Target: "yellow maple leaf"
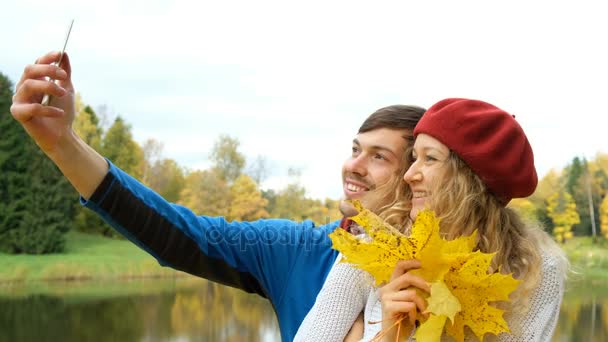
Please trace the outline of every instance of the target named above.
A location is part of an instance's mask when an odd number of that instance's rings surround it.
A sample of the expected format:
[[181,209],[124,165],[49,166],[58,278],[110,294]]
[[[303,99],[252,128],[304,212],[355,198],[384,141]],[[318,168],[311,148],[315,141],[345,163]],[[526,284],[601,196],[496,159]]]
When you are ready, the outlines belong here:
[[446,322],[447,317],[443,315],[439,316],[433,315],[428,318],[426,322],[416,329],[416,340],[421,341],[440,341],[444,326]]
[[509,275],[498,273],[488,274],[487,271],[490,266],[493,254],[488,254],[477,251],[470,254],[469,258],[460,268],[446,274],[445,283],[459,300],[463,308],[468,308],[457,314],[452,325],[446,325],[446,332],[460,342],[464,341],[464,325],[468,325],[481,341],[486,333],[497,334],[510,331],[506,322],[503,317],[503,311],[487,304],[498,301],[509,301],[509,294],[516,289],[520,282]]
[[[423,321],[417,329],[416,336],[418,340],[429,341],[439,341],[443,330],[460,342],[464,341],[464,325],[468,326],[481,341],[486,333],[497,334],[510,331],[503,317],[503,311],[490,305],[493,301],[509,301],[509,294],[515,290],[520,282],[511,276],[499,273],[488,274],[493,255],[475,250],[477,237],[475,232],[470,236],[447,241],[440,236],[439,221],[432,211],[426,210],[419,213],[413,225],[410,236],[406,236],[395,228],[387,224],[379,217],[363,207],[358,201],[351,201],[359,214],[351,218],[365,230],[370,239],[359,239],[341,229],[335,230],[330,236],[334,248],[344,254],[343,262],[347,262],[370,273],[375,279],[377,285],[389,281],[395,266],[399,260],[418,259],[421,263],[421,268],[410,272],[434,284],[427,299],[429,304],[427,312],[431,313],[429,318]],[[451,324],[445,323],[449,316]]]
[[452,293],[445,283],[442,281],[431,283],[431,295],[428,300],[428,305],[426,311],[432,313],[436,316],[446,316],[454,323],[454,316],[461,311],[461,305],[459,301]]
[[381,218],[362,207],[359,201],[353,201],[352,203],[359,213],[351,219],[362,227],[374,242],[368,243],[351,235],[351,234],[341,229],[337,229],[329,235],[333,244],[333,248],[339,251],[343,250],[348,252],[343,253],[343,262],[350,263],[368,272],[374,276],[377,285],[390,280],[394,267],[399,260],[407,260],[412,259],[411,252],[413,247],[407,237],[395,228],[385,223]]

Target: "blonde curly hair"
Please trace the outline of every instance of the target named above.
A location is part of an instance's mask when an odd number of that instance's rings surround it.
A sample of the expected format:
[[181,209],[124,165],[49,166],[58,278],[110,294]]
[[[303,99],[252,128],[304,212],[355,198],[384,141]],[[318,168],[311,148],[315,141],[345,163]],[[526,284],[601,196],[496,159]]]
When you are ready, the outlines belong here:
[[[490,192],[484,183],[459,156],[450,150],[450,157],[445,161],[446,175],[433,186],[431,200],[426,206],[433,210],[440,220],[441,232],[445,238],[450,240],[462,236],[467,236],[477,230],[478,243],[476,249],[486,253],[496,253],[491,266],[490,272],[512,273],[515,278],[522,281],[519,287],[511,296],[512,302],[505,307],[516,313],[523,313],[528,310],[527,301],[542,278],[542,253],[547,253],[557,257],[562,261],[562,265],[567,269],[567,260],[562,250],[544,230],[538,222],[526,222],[515,210],[504,206],[496,196]],[[397,177],[365,198],[364,203],[369,209],[375,212],[388,223],[399,228],[407,234],[411,226],[410,214],[412,197],[408,184],[403,180],[403,176],[411,164],[409,159],[411,148],[407,153],[403,168]]]

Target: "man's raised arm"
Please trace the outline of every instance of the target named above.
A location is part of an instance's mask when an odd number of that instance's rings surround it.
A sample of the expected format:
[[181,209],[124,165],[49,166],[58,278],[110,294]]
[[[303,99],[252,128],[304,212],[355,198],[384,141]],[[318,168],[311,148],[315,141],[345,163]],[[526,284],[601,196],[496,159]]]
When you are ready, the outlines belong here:
[[[74,88],[71,79],[71,68],[68,56],[64,54],[60,67],[52,64],[60,59],[60,52],[53,52],[40,57],[34,64],[26,66],[22,76],[17,85],[11,108],[12,115],[24,128],[42,150],[59,168],[64,175],[82,196],[88,199],[99,185],[107,173],[109,167],[106,160],[76,135],[72,128],[75,115]],[[40,104],[45,93],[53,97],[48,107]],[[57,80],[57,82],[48,82],[45,77]]]

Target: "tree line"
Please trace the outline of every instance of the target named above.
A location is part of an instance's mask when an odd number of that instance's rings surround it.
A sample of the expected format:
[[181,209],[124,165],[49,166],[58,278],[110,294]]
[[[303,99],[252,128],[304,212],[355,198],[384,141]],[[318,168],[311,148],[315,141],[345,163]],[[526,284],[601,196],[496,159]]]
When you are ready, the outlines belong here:
[[608,154],[599,152],[590,160],[578,156],[574,157],[568,165],[561,170],[551,170],[540,180],[535,193],[528,198],[513,200],[511,205],[524,213],[524,216],[540,221],[548,231],[552,233],[557,241],[564,242],[575,236],[593,236],[595,241],[608,239]]
[[[119,115],[109,125],[106,108],[102,107],[97,112],[77,95],[74,129],[84,141],[121,168],[157,192],[169,201],[184,205],[198,214],[224,216],[229,220],[247,221],[271,217],[289,218],[297,221],[310,219],[320,224],[339,219],[338,200],[328,199],[320,200],[307,197],[306,190],[297,180],[298,170],[289,170],[293,181],[281,190],[261,190],[260,185],[270,171],[266,158],[260,156],[248,165],[245,157],[239,150],[239,140],[224,134],[218,137],[210,153],[211,167],[203,170],[189,170],[172,159],[163,157],[163,143],[151,138],[140,145],[133,138],[130,125]],[[74,200],[78,195],[59,172],[53,163],[44,156],[10,114],[13,84],[7,77],[0,73],[0,208],[0,252],[37,254],[60,252],[65,249],[65,233],[71,230],[116,237],[117,233],[99,218]],[[535,193],[527,199],[515,199],[509,205],[522,213],[525,217],[542,223],[546,230],[552,233],[557,241],[564,242],[575,236],[592,236],[596,239],[608,239],[608,154],[599,153],[591,160],[576,156],[563,170],[552,170],[541,179]]]
[[[247,165],[245,156],[239,151],[240,143],[238,139],[222,134],[216,140],[209,156],[211,167],[203,170],[191,170],[179,165],[175,160],[163,157],[163,144],[155,139],[149,139],[140,145],[133,138],[130,125],[119,115],[109,124],[104,122],[109,118],[106,110],[103,106],[96,111],[76,95],[76,117],[73,125],[74,129],[83,140],[119,167],[157,192],[169,201],[189,207],[196,213],[214,216],[223,216],[230,220],[248,221],[272,217],[281,217],[300,221],[309,219],[321,225],[339,218],[338,200],[329,199],[321,200],[308,197],[305,189],[299,182],[296,172],[292,172],[291,183],[281,190],[261,190],[260,185],[270,171],[266,160],[262,155]],[[119,238],[117,233],[97,216],[76,201],[78,195],[51,161],[42,154],[19,124],[11,118],[10,109],[13,92],[13,84],[7,77],[0,73],[0,182],[0,252],[38,254],[62,252],[65,248],[65,233],[71,230]]]

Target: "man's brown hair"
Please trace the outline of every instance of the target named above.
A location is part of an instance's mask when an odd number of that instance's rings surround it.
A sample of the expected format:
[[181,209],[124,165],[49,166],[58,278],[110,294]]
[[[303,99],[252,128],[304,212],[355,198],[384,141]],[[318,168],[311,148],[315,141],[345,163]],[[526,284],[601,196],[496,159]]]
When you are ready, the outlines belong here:
[[359,129],[358,133],[363,133],[381,128],[402,129],[408,129],[413,130],[420,119],[426,110],[422,107],[411,105],[393,105],[385,107],[379,109],[369,116],[363,123]]

